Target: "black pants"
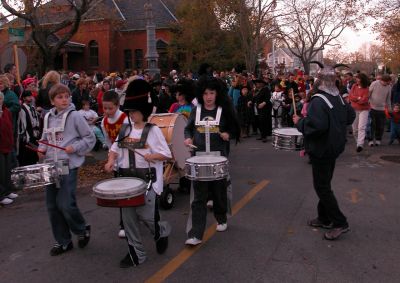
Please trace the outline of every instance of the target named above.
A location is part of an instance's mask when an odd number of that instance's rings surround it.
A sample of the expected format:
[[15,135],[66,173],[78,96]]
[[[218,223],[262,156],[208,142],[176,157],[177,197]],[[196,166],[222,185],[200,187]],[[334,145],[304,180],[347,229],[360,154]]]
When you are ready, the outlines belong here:
[[13,188],[12,184],[11,179],[12,158],[11,153],[0,153],[0,200],[2,200],[8,195],[12,192]]
[[371,128],[370,141],[373,140],[381,141],[384,132],[385,120],[386,119],[384,111],[381,111],[372,109],[370,110],[371,122]]
[[346,217],[344,216],[339,207],[337,201],[333,192],[331,189],[331,182],[333,174],[335,167],[335,160],[320,160],[313,158],[311,158],[313,177],[313,182],[314,188],[319,198],[318,207],[318,219],[324,223],[333,223],[333,227],[343,227],[348,225]]
[[271,136],[272,134],[272,115],[271,111],[272,111],[269,107],[267,110],[261,111],[260,112],[258,117],[259,119],[259,126],[261,134],[261,138],[265,139],[267,136]]
[[222,179],[224,180],[219,180],[206,182],[202,181],[193,181],[194,197],[191,205],[192,213],[192,226],[188,234],[189,238],[195,237],[199,239],[202,239],[206,225],[207,209],[206,203],[209,192],[212,194],[213,204],[213,209],[214,215],[216,219],[219,224],[226,223],[227,221],[227,183],[226,179]]

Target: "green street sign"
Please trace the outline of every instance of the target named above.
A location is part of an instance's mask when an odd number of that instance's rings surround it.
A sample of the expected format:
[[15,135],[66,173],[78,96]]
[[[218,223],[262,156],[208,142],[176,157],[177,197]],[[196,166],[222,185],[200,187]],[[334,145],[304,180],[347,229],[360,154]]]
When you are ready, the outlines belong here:
[[23,41],[24,39],[24,33],[25,33],[24,29],[16,28],[8,28],[9,40],[9,42],[14,42]]

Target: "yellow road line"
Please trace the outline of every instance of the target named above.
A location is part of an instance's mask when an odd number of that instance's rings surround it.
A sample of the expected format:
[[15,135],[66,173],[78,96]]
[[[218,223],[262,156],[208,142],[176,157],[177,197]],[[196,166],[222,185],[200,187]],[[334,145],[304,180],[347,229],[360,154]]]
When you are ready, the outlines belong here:
[[[202,245],[198,245],[194,247],[186,247],[176,256],[163,267],[156,273],[145,281],[147,283],[155,283],[162,282],[174,272],[196,252],[200,249]],[[236,215],[240,209],[244,207],[256,194],[268,185],[269,181],[267,180],[263,180],[250,190],[239,202],[235,204],[232,210],[232,216]],[[206,230],[202,240],[203,244],[209,240],[216,232],[216,222]]]

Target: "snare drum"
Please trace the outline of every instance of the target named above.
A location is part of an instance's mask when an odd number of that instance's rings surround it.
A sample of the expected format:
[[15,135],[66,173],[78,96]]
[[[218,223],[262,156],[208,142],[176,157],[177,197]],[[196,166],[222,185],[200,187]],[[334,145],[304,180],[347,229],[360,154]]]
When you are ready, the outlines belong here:
[[161,130],[171,150],[173,158],[176,162],[177,168],[181,169],[185,169],[185,160],[191,156],[190,150],[184,143],[184,130],[187,123],[187,119],[184,115],[175,113],[165,113],[163,114],[154,114],[149,117],[148,122],[157,125]]
[[18,189],[27,189],[41,187],[48,185],[55,184],[57,177],[57,172],[54,162],[53,164],[49,163],[39,164],[25,166],[16,168],[11,171],[11,180],[14,186]]
[[41,187],[57,183],[60,175],[65,175],[69,173],[68,164],[69,166],[69,161],[65,159],[59,159],[56,163],[49,160],[47,160],[42,164],[37,164],[14,168],[11,172],[11,180],[14,186],[18,189],[28,189]]
[[228,168],[228,161],[226,157],[220,156],[194,156],[186,160],[185,170],[185,174],[188,179],[198,181],[210,181],[223,179],[227,177],[229,173]]
[[97,205],[107,207],[124,207],[141,206],[145,204],[146,183],[142,179],[131,177],[119,177],[121,178],[116,178],[104,180],[95,184],[93,188],[93,194],[97,199]]
[[296,128],[281,128],[277,129],[274,129],[272,134],[273,138],[272,141],[272,145],[277,149],[279,149],[291,151],[298,151],[304,149],[304,145],[303,136]]

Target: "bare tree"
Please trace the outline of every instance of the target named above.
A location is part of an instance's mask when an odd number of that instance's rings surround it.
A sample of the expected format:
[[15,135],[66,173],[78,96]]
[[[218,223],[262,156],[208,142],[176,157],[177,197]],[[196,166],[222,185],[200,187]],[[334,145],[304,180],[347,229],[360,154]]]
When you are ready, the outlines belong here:
[[262,51],[265,42],[273,37],[278,30],[277,26],[275,24],[275,20],[278,15],[276,10],[277,6],[277,0],[216,0],[216,10],[220,20],[221,26],[239,34],[240,35],[242,50],[244,57],[247,70],[254,71],[256,67],[258,57]]
[[[43,0],[25,0],[21,1],[9,0],[1,0],[1,6],[5,9],[12,15],[29,24],[31,31],[31,36],[33,40],[37,45],[43,57],[43,65],[45,69],[54,69],[54,61],[59,51],[72,37],[77,31],[83,16],[89,9],[96,0],[65,0],[62,6],[58,0],[58,4],[62,10],[57,13],[53,10],[57,4]],[[56,34],[59,39],[55,44],[50,44],[49,37]],[[18,26],[18,20],[13,25]]]
[[305,73],[309,75],[310,67],[309,62],[313,60],[319,52],[323,51],[326,46],[330,45],[334,45],[334,41],[338,38],[347,27],[353,27],[357,21],[359,22],[363,15],[361,6],[357,1],[345,0],[315,0],[311,1],[307,0],[283,0],[285,6],[288,14],[280,19],[280,25],[281,29],[280,36],[294,56],[298,57],[303,64]]

